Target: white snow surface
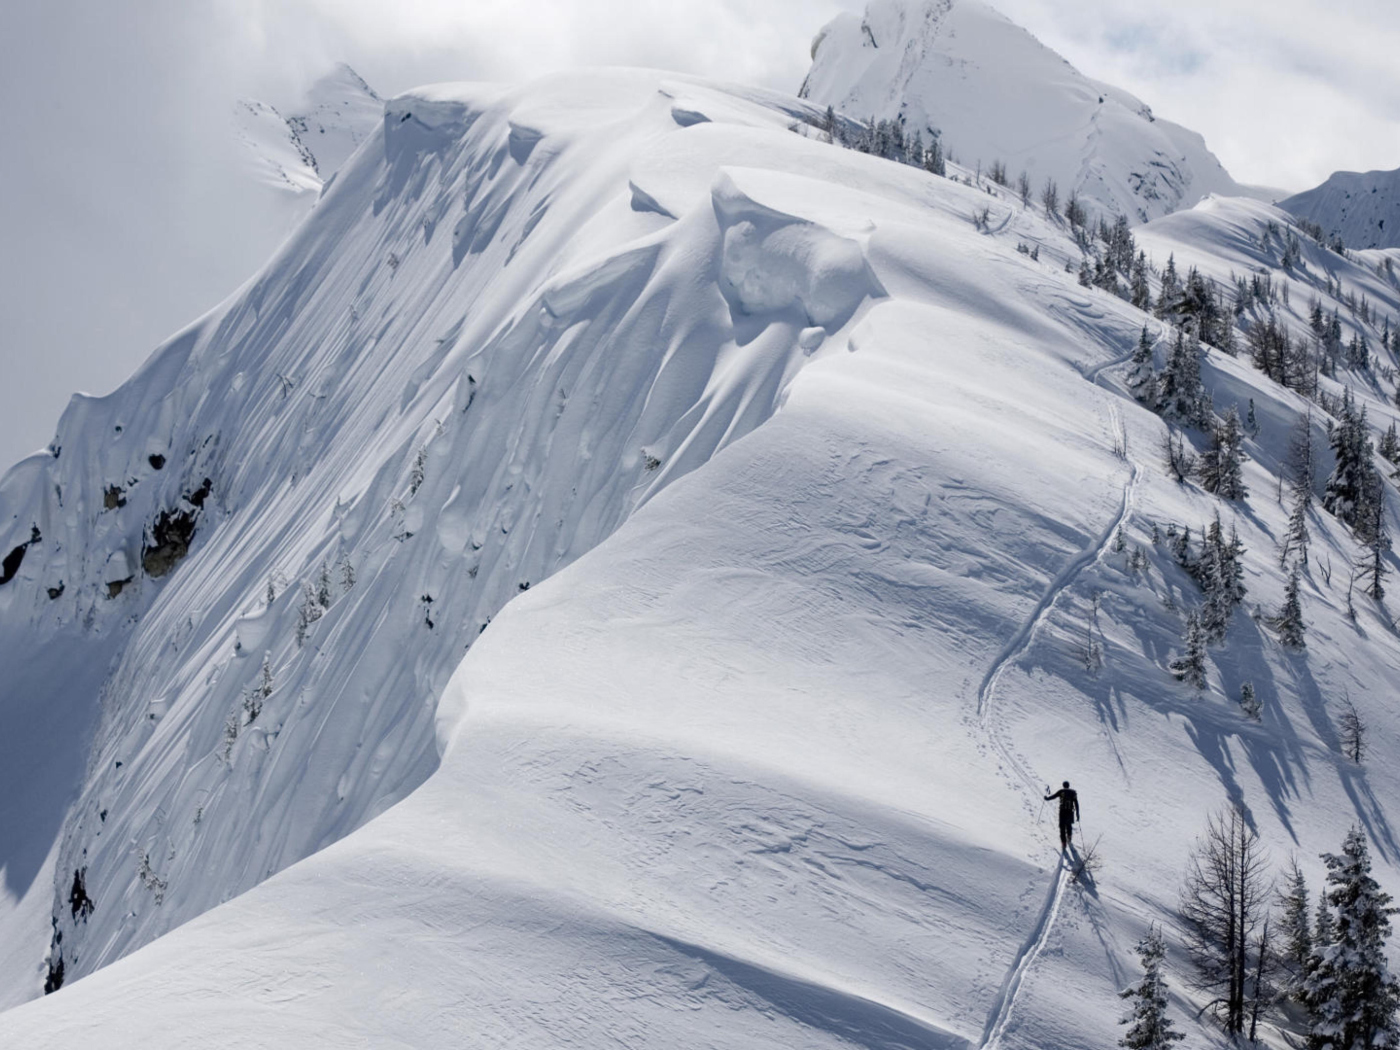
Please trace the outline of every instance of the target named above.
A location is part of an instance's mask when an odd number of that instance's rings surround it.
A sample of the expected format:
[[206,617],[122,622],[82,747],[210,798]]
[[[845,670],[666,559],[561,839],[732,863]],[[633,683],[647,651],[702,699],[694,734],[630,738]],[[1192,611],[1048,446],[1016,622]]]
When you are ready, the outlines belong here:
[[[1318,510],[1304,600],[1309,651],[1294,656],[1242,609],[1198,696],[1165,672],[1199,592],[1151,535],[1153,523],[1235,524],[1247,549],[1248,608],[1280,603],[1276,439],[1307,406],[1238,359],[1208,356],[1217,409],[1254,402],[1262,436],[1249,444],[1248,501],[1230,505],[1168,478],[1158,461],[1165,425],[1126,396],[1121,373],[1147,317],[1063,271],[1079,254],[1065,229],[1014,199],[826,144],[809,127],[821,110],[795,100],[656,72],[591,70],[515,88],[444,84],[400,96],[267,268],[106,398],[75,398],[51,451],[20,462],[0,483],[0,554],[28,546],[0,597],[0,649],[9,670],[0,739],[0,994],[9,1005],[38,995],[56,927],[65,987],[0,1014],[0,1044],[31,1047],[658,1046],[1073,1047],[1113,1045],[1136,941],[1151,920],[1167,923],[1174,1016],[1194,1048],[1219,1045],[1189,989],[1171,917],[1187,850],[1209,811],[1238,800],[1278,860],[1295,850],[1313,879],[1352,821],[1369,832],[1382,884],[1397,889],[1394,764],[1343,761],[1331,718],[1349,692],[1383,755],[1400,745],[1392,690],[1400,649],[1385,609],[1363,599],[1346,619],[1346,566],[1358,553],[1346,530]],[[1140,230],[1147,251],[1219,274],[1271,268],[1268,225],[1287,216],[1258,202],[1215,199]],[[1400,298],[1364,251],[1348,261],[1308,247],[1284,322],[1299,325],[1322,272],[1394,318]],[[1042,788],[1073,780],[1101,867],[1079,883],[1060,865]],[[189,555],[155,579],[144,558],[162,511],[194,518]],[[297,644],[296,619],[325,564],[332,601]],[[1262,723],[1247,721],[1234,702],[1247,679],[1265,704]],[[95,907],[84,920],[68,904],[75,870]],[[1394,382],[1362,392],[1383,423]],[[1079,649],[1094,638],[1105,665],[1087,671]],[[251,721],[265,657],[273,685]]]
[[862,16],[842,12],[822,29],[812,44],[813,63],[801,90],[802,97],[857,120],[903,118],[908,132],[937,133],[944,145],[965,167],[988,170],[994,161],[1003,161],[1012,179],[1027,171],[1037,196],[1048,178],[1057,182],[1062,200],[1073,190],[1094,210],[1106,215],[1123,214],[1136,224],[1194,204],[1209,193],[1243,193],[1197,133],[1152,115],[1150,108],[1124,90],[1087,78],[1031,34],[979,0],[870,0]]
[[1400,169],[1390,171],[1352,172],[1337,171],[1319,186],[1281,201],[1279,206],[1293,215],[1317,223],[1328,236],[1340,236],[1348,248],[1400,248]]

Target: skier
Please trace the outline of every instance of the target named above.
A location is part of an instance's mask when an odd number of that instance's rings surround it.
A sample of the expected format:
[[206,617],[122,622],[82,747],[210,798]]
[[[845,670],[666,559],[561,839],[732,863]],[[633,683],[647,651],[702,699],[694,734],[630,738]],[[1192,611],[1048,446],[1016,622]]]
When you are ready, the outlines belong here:
[[1059,798],[1059,826],[1062,851],[1069,848],[1072,843],[1073,824],[1079,819],[1079,809],[1077,792],[1070,787],[1070,783],[1066,780],[1060,790],[1052,794],[1047,793],[1044,798],[1046,802]]

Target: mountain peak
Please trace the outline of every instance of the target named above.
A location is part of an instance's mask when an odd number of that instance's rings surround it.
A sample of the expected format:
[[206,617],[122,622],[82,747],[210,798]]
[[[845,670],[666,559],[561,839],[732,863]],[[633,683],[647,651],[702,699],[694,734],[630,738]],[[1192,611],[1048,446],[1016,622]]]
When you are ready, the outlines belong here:
[[1089,79],[1024,29],[979,0],[871,0],[861,18],[845,13],[826,25],[813,42],[813,64],[801,90],[802,96],[856,119],[900,119],[912,131],[936,135],[951,154],[968,167],[1001,161],[1012,174],[1026,170],[1037,189],[1052,178],[1064,193],[1074,191],[1098,209],[1143,222],[1193,204],[1210,193],[1237,194],[1241,190],[1198,134],[1154,116],[1149,106],[1126,91]]

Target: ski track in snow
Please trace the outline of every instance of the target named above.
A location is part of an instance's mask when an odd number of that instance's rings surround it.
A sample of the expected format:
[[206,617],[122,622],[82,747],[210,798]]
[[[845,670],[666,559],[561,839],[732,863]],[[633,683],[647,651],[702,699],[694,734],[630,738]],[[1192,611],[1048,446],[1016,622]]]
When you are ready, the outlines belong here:
[[[977,697],[977,722],[1005,767],[1015,772],[1027,789],[1038,792],[1037,782],[990,721],[992,697],[1004,671],[1030,647],[1037,629],[1050,613],[1058,596],[1071,586],[1080,573],[1099,559],[1113,535],[1126,522],[1132,508],[1140,466],[1129,458],[1130,471],[1117,514],[1091,545],[1072,560],[1052,581],[1026,621],[998,656],[984,678]],[[993,1050],[999,1044],[1009,1022],[1023,980],[1043,949],[1057,918],[1069,870],[1062,851],[1058,858],[1055,878],[1037,921],[1014,960],[994,1003],[977,1050]],[[1110,362],[1094,370],[1095,376],[1103,368],[1119,362]],[[1110,411],[1116,426],[1117,412]]]
[[1069,870],[1062,851],[1058,860],[1056,876],[1036,924],[1027,940],[1019,952],[997,996],[982,1037],[978,1044],[978,1050],[993,1050],[999,1043],[1008,1023],[1024,977],[1034,964],[1045,944],[1057,917]]

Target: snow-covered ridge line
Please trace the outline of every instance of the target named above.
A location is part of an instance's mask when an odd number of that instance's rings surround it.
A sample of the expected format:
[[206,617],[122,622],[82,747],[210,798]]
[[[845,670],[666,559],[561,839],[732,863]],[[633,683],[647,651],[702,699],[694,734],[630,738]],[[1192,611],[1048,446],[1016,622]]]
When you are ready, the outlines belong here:
[[[643,74],[622,73],[517,92],[456,86],[425,89],[388,102],[379,133],[338,176],[308,222],[249,286],[165,347],[116,394],[70,405],[49,455],[32,457],[0,481],[0,521],[22,557],[0,592],[6,630],[108,637],[121,658],[104,684],[99,726],[79,717],[69,731],[94,740],[80,799],[68,814],[56,871],[51,983],[85,974],[348,832],[414,788],[435,767],[434,703],[453,666],[503,604],[607,537],[638,504],[768,418],[796,369],[880,287],[869,279],[859,242],[761,202],[772,189],[755,174],[709,162],[713,187],[678,198],[657,186],[678,220],[636,206],[635,187],[654,184],[646,164],[666,161],[672,139],[709,138],[694,116],[708,111],[756,127],[785,128],[794,109]],[[96,906],[90,915],[68,906],[75,883]]]

